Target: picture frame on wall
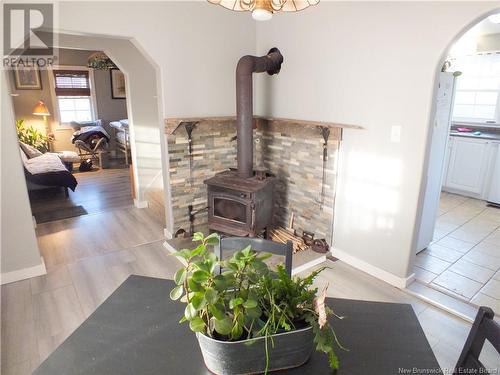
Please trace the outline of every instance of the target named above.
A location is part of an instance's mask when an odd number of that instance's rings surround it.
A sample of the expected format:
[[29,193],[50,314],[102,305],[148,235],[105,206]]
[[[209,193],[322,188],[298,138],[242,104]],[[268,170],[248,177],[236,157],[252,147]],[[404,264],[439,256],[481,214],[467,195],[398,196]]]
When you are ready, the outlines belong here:
[[125,99],[126,97],[126,92],[125,77],[123,73],[118,69],[110,69],[111,89],[112,99]]
[[14,67],[14,76],[15,86],[17,90],[41,90],[42,88],[40,73],[40,70],[36,67]]

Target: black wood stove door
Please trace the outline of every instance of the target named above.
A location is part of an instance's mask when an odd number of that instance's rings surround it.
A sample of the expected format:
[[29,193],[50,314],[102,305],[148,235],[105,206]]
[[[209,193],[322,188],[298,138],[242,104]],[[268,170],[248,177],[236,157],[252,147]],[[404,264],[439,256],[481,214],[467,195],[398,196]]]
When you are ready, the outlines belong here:
[[209,224],[215,223],[241,230],[251,231],[252,225],[253,227],[252,201],[245,196],[239,197],[240,193],[236,192],[233,194],[225,192],[219,192],[209,191]]

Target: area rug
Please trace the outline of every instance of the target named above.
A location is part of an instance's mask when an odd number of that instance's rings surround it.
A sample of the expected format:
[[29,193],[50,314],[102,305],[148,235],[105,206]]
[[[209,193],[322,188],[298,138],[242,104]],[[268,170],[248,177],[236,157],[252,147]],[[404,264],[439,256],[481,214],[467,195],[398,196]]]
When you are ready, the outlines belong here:
[[78,206],[64,207],[59,207],[53,210],[47,210],[36,212],[34,214],[37,224],[39,224],[59,220],[66,219],[83,215],[87,214],[87,212],[83,206],[79,205]]

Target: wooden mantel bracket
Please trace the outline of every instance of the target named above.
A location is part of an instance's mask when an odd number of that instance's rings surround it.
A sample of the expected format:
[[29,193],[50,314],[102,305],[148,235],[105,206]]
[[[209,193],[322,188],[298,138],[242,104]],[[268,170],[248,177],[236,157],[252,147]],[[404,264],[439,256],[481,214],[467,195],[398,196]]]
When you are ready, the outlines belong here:
[[192,153],[192,133],[199,121],[186,121],[179,123],[179,126],[184,125],[188,137],[189,154],[191,157]]
[[[361,126],[355,125],[321,121],[300,120],[294,119],[279,118],[260,116],[254,116],[254,120],[257,121],[261,120],[266,121],[286,122],[287,125],[304,127],[337,128],[338,130],[349,129],[363,129]],[[223,123],[236,120],[235,116],[214,116],[210,117],[182,118],[165,118],[165,132],[167,135],[171,135],[184,123],[190,123],[194,122],[199,123],[205,122],[216,123]]]
[[318,126],[318,128],[320,131],[322,135],[324,142],[324,146],[326,147],[328,143],[328,139],[330,134],[330,128],[325,126]]
[[196,125],[201,122],[220,122],[235,121],[235,117],[229,116],[225,117],[201,117],[193,118],[167,118],[164,120],[165,124],[165,132],[168,136],[174,134],[179,127],[190,123]]

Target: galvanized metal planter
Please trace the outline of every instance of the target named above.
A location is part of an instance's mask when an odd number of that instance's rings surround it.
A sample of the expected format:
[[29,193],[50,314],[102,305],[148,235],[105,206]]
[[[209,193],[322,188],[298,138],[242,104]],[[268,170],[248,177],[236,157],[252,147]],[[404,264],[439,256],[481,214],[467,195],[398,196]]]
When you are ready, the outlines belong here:
[[[243,375],[263,373],[266,367],[266,358],[265,337],[260,337],[255,339],[232,342],[220,341],[201,334],[197,332],[197,336],[206,367],[213,373],[219,375]],[[302,329],[273,335],[268,338],[269,362],[269,367],[268,371],[273,371],[302,366],[309,358],[313,349],[313,334],[312,327],[307,327]]]

